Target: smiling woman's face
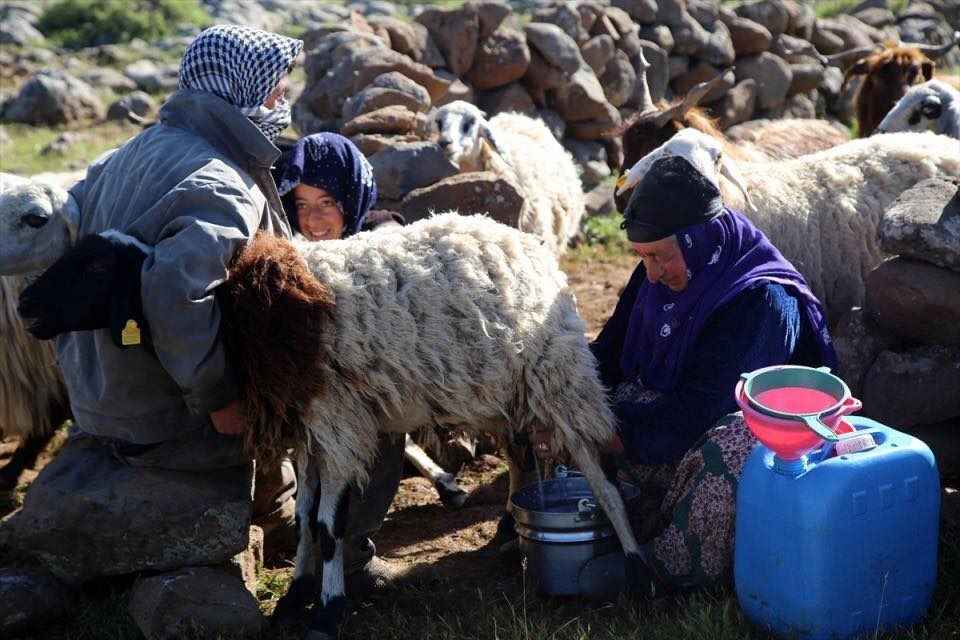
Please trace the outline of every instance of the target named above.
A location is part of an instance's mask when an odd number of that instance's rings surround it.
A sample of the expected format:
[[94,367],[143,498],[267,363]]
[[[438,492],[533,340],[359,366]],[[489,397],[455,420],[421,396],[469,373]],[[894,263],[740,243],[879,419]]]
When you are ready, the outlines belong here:
[[645,265],[647,278],[652,283],[660,282],[673,291],[678,292],[684,290],[688,283],[687,267],[675,235],[671,235],[666,238],[652,242],[642,243],[633,243],[633,247]]
[[312,241],[341,239],[344,228],[344,217],[336,200],[324,190],[300,183],[293,191],[294,197],[294,204],[298,218],[298,223],[302,234]]

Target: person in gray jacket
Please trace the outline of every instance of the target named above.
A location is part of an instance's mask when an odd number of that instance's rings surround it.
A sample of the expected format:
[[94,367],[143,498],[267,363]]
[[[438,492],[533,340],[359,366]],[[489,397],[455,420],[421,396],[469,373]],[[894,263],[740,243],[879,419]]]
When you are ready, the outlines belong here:
[[[143,320],[150,330],[153,352],[142,347],[135,326],[124,349],[114,346],[107,330],[68,333],[57,339],[57,356],[67,387],[76,426],[58,458],[37,477],[19,513],[3,525],[6,533],[58,575],[79,582],[103,574],[176,568],[177,562],[202,565],[222,562],[245,547],[250,520],[251,465],[237,436],[245,428],[237,407],[239,390],[219,337],[221,316],[214,290],[227,276],[227,265],[236,251],[260,230],[290,238],[291,232],[269,168],[280,157],[274,141],[291,120],[285,96],[287,76],[303,46],[302,41],[246,27],[218,26],[204,30],[188,47],[181,63],[179,89],[160,109],[158,122],[94,163],[71,192],[81,209],[79,237],[115,228],[154,248],[143,268],[141,290]],[[265,511],[290,498],[294,489],[277,469],[277,480],[261,488],[276,494]],[[66,550],[42,536],[73,530],[73,539],[85,541]],[[240,495],[242,508],[225,507],[224,485]],[[187,536],[152,545],[177,527]],[[94,496],[90,483],[107,485]],[[143,469],[138,477],[131,476],[130,466]],[[125,525],[131,529],[119,535],[113,530]],[[148,526],[156,531],[133,531]]]

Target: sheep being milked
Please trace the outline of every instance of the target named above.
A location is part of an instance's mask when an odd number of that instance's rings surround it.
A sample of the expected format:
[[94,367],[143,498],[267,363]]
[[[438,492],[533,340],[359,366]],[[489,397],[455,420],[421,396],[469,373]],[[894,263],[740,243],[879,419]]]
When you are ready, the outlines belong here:
[[[556,458],[567,454],[587,478],[630,558],[626,569],[642,561],[619,494],[601,470],[597,453],[613,436],[614,425],[574,301],[552,251],[535,238],[481,217],[446,213],[389,234],[367,234],[343,241],[292,244],[262,235],[239,253],[218,296],[224,308],[225,341],[244,387],[243,407],[250,424],[244,439],[251,454],[262,461],[278,456],[288,446],[297,447],[300,538],[293,584],[279,607],[281,614],[295,612],[311,599],[317,574],[322,575],[321,603],[311,627],[318,633],[334,634],[344,606],[342,542],[352,480],[364,480],[375,455],[378,432],[404,433],[435,422],[502,434],[527,432],[540,426],[554,429],[548,453]],[[113,232],[85,237],[21,295],[20,311],[36,336],[46,339],[73,329],[108,328],[114,344],[122,347],[129,320],[144,318],[135,282],[148,255],[138,240]],[[59,293],[72,282],[77,292],[68,304]],[[267,344],[253,339],[269,329],[278,337]],[[515,463],[511,465],[511,490],[519,489]]]
[[621,175],[617,190],[623,193],[634,188],[653,161],[671,155],[686,158],[723,191],[728,206],[743,210],[806,278],[812,290],[823,303],[829,317],[835,319],[863,301],[866,275],[884,259],[877,230],[884,211],[901,193],[923,179],[939,176],[956,176],[960,170],[960,147],[954,139],[927,133],[906,133],[861,139],[794,160],[774,162],[745,162],[732,159],[718,139],[693,129],[684,129]]

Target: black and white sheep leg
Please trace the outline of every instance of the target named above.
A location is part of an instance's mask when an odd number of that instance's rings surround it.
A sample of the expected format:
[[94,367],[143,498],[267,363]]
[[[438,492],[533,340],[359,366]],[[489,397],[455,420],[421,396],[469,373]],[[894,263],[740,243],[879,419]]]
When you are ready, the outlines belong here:
[[298,533],[298,539],[293,580],[287,592],[279,601],[274,612],[274,619],[281,623],[286,623],[298,621],[308,605],[314,600],[317,590],[316,532],[317,526],[317,512],[321,496],[320,475],[316,459],[305,453],[297,453],[297,468],[296,525]]
[[316,535],[322,563],[322,584],[320,596],[309,625],[306,640],[332,640],[337,637],[338,628],[347,610],[344,574],[344,543],[349,515],[350,493],[350,483],[348,478],[338,477],[330,466],[323,466],[320,482],[323,488],[316,515]]

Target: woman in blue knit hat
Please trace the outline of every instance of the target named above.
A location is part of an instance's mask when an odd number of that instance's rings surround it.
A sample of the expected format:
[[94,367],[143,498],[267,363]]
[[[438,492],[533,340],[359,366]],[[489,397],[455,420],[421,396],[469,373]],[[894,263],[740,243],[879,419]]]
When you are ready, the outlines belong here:
[[324,132],[303,137],[285,154],[274,173],[285,211],[293,229],[310,241],[341,239],[386,222],[404,223],[401,216],[388,212],[372,212],[371,208],[377,199],[378,193],[371,166],[357,146],[342,135]]

